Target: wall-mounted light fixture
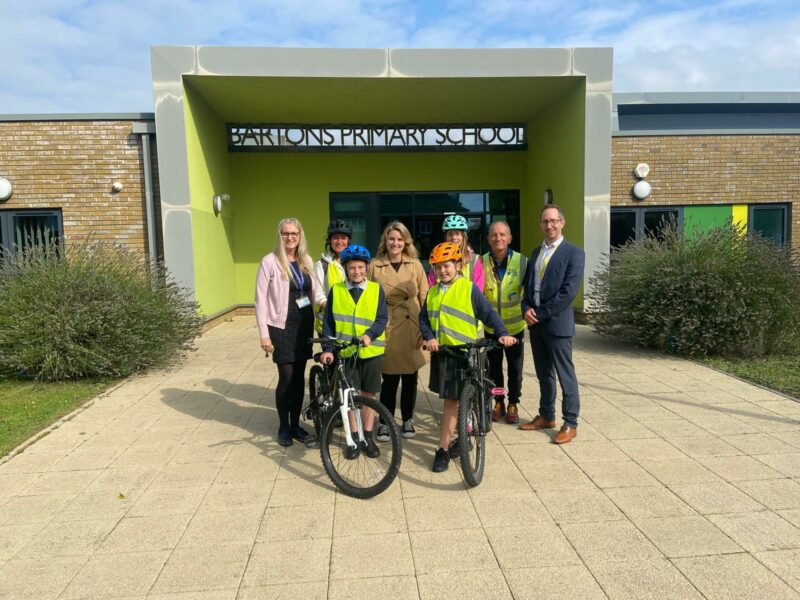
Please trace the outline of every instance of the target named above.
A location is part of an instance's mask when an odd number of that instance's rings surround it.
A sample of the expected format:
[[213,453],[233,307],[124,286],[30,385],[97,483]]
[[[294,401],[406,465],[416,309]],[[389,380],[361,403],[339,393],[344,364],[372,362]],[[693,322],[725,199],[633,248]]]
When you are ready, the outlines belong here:
[[10,181],[4,178],[0,177],[0,202],[4,202],[10,198],[13,192],[13,187]]
[[113,181],[111,188],[113,193],[118,193],[123,190],[123,185],[120,181],[115,181],[114,183]]
[[215,216],[218,216],[221,212],[223,203],[230,201],[230,196],[225,193],[214,195],[212,201],[212,205]]
[[650,169],[649,165],[646,163],[638,163],[633,171],[634,175],[640,180],[632,187],[632,193],[635,198],[639,200],[644,200],[652,193],[652,186],[644,179],[649,175]]
[[548,205],[553,204],[553,200],[554,198],[552,189],[548,188],[544,190],[543,198],[544,204],[544,206]]

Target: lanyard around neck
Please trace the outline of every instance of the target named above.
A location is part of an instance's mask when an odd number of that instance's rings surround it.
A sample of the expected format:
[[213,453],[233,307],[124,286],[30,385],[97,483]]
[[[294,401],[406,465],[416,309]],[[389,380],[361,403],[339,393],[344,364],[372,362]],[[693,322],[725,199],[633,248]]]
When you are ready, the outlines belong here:
[[294,265],[289,261],[289,266],[293,274],[293,278],[299,289],[302,290],[304,285],[305,277],[301,269],[295,269]]

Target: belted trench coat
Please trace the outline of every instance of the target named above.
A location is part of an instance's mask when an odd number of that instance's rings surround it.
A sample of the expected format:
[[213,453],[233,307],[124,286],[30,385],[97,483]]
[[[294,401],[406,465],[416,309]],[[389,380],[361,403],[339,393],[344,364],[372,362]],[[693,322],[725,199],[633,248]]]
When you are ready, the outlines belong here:
[[386,374],[409,374],[416,371],[426,363],[425,353],[416,348],[419,329],[419,314],[428,292],[428,284],[424,269],[420,261],[403,256],[401,264],[397,272],[387,258],[376,258],[368,266],[368,278],[382,286],[385,295],[389,313],[389,321],[386,330],[386,346],[382,364],[382,371]]

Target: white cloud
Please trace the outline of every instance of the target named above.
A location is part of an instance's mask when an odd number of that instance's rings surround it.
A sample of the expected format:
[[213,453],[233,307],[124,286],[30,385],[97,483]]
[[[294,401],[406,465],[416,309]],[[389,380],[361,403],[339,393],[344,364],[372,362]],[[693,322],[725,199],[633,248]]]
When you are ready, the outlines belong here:
[[571,3],[540,0],[451,0],[444,4],[414,0],[173,0],[168,3],[158,0],[1,0],[0,21],[6,25],[0,44],[0,113],[152,111],[149,47],[156,44],[202,44],[267,46],[394,47],[614,46],[615,50],[615,91],[754,90],[800,90],[800,7],[792,0],[723,0],[701,3],[684,0],[659,0],[655,2],[580,0]]

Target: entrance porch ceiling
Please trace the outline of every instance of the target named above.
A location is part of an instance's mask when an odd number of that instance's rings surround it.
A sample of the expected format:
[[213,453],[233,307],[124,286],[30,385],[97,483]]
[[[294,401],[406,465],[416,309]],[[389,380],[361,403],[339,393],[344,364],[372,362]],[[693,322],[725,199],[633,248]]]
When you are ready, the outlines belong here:
[[262,122],[304,124],[319,123],[368,124],[529,122],[542,109],[555,101],[570,88],[583,83],[583,77],[402,78],[278,77],[183,75],[184,83],[202,96],[220,118],[228,122]]

